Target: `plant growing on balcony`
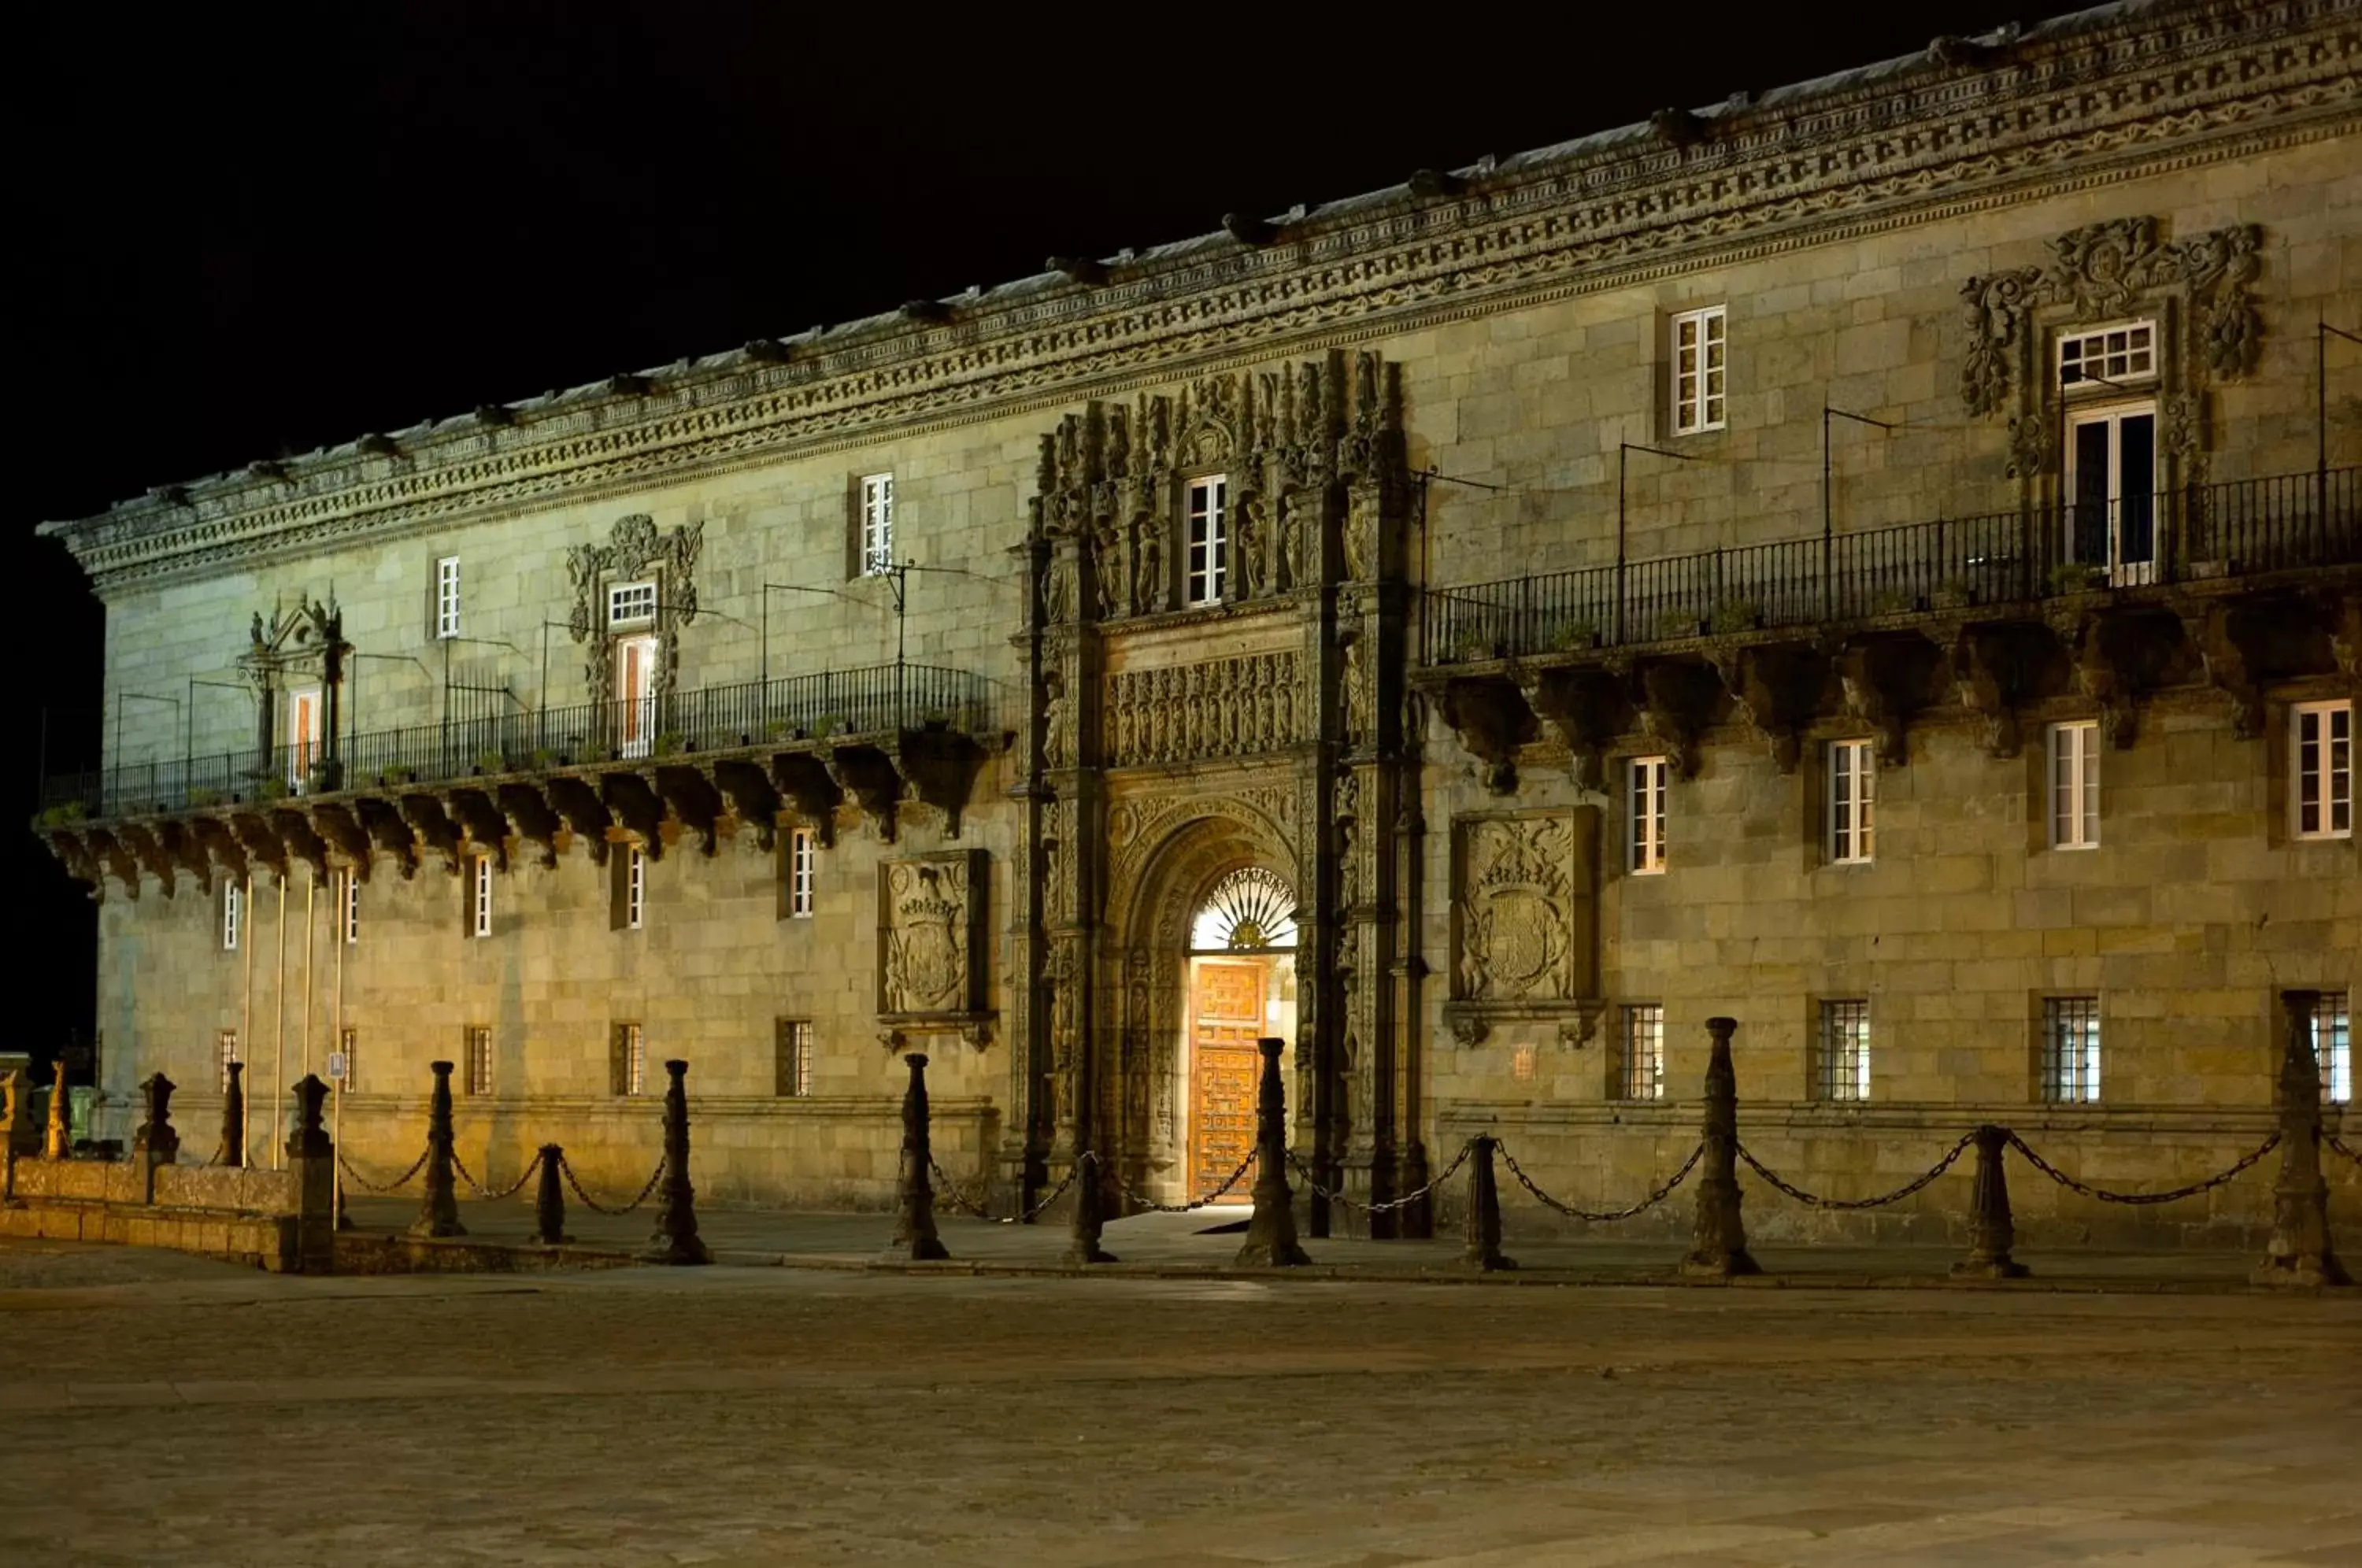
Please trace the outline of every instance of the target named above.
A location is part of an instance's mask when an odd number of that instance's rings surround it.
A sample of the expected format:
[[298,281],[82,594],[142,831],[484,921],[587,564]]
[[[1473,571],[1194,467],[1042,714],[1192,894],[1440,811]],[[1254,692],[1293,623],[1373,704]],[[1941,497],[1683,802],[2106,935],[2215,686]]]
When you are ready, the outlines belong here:
[[686,739],[679,732],[666,732],[656,738],[653,747],[653,755],[658,758],[668,758],[681,754],[686,748]]
[[1551,647],[1558,651],[1578,651],[1593,649],[1600,646],[1601,639],[1598,628],[1589,620],[1571,622],[1561,625],[1551,635]]
[[256,799],[261,802],[272,802],[287,799],[290,793],[289,786],[284,780],[275,778],[265,778],[259,781],[256,788]]
[[479,773],[496,774],[506,770],[506,758],[501,751],[488,750],[478,754],[473,764]]
[[87,804],[81,801],[70,801],[48,808],[39,814],[39,824],[45,828],[59,827],[83,821],[88,815]]
[[1705,628],[1705,624],[1693,613],[1683,610],[1672,610],[1660,614],[1656,630],[1659,640],[1674,640],[1698,636]]
[[1711,621],[1712,630],[1720,635],[1760,629],[1763,624],[1763,608],[1760,602],[1750,599],[1726,599],[1716,606]]
[[537,771],[546,770],[562,761],[557,753],[548,747],[537,747],[529,754],[528,761],[531,768]]
[[416,778],[416,769],[412,766],[401,764],[392,764],[381,769],[380,778],[381,783],[388,786],[399,785],[412,781]]
[[1977,601],[1975,591],[1960,579],[1948,579],[1937,585],[1934,591],[1933,602],[1936,607],[1941,609],[1956,609],[1972,606]]
[[811,734],[813,739],[823,740],[848,726],[846,716],[839,713],[828,713],[818,716],[812,723]]
[[766,722],[763,727],[763,734],[767,740],[778,740],[787,736],[790,731],[790,726],[786,720],[773,719]]
[[205,787],[192,787],[186,793],[186,804],[192,808],[208,807],[220,802],[221,795],[219,790]]
[[1463,635],[1454,646],[1452,662],[1459,663],[1483,662],[1499,657],[1499,648],[1493,639],[1480,633],[1471,632]]
[[2051,594],[2067,594],[2091,591],[2107,586],[2107,573],[2105,569],[2092,562],[2060,562],[2050,569],[2047,580]]
[[1871,609],[1872,614],[1882,615],[1910,613],[1920,606],[1916,596],[1904,589],[1889,588],[1881,591],[1872,601]]

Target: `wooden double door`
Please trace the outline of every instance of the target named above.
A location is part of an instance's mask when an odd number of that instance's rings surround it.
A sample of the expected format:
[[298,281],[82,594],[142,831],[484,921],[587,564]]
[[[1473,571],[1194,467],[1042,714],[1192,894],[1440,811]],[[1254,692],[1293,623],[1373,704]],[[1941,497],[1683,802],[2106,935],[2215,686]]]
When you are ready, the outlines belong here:
[[[1266,1032],[1265,1005],[1271,981],[1271,958],[1201,958],[1195,961],[1191,1001],[1191,1069],[1187,1197],[1194,1198],[1216,1188],[1234,1172],[1253,1147],[1260,1062],[1256,1040]],[[1242,1181],[1223,1200],[1242,1203],[1252,1199],[1248,1183]]]

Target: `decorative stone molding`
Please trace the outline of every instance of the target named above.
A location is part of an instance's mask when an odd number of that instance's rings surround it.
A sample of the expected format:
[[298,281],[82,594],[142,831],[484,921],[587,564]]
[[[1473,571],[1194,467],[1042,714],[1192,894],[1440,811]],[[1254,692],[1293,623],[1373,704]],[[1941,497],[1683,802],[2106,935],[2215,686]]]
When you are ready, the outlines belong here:
[[907,1033],[961,1032],[976,1043],[989,1014],[987,1010],[985,954],[988,880],[986,855],[982,850],[962,850],[889,860],[879,867],[877,1012],[880,1024]]
[[653,696],[660,700],[675,690],[678,677],[679,628],[693,623],[699,609],[696,570],[702,545],[703,522],[688,523],[660,533],[650,514],[635,513],[616,520],[606,545],[575,546],[567,552],[567,568],[575,595],[568,627],[575,643],[585,645],[584,681],[593,701],[613,701],[614,674],[605,621],[604,590],[609,583],[654,577],[658,588],[654,626],[660,648]]
[[1106,704],[1108,765],[1125,767],[1276,751],[1293,742],[1299,695],[1299,656],[1292,650],[1196,664],[1123,672],[1109,677]]
[[1452,826],[1451,995],[1444,1012],[1456,1039],[1466,1044],[1480,1042],[1495,1023],[1512,1019],[1553,1020],[1574,1025],[1577,1040],[1589,1036],[1582,1015],[1598,1005],[1599,976],[1597,894],[1602,813],[1595,805],[1510,813],[1455,816]]

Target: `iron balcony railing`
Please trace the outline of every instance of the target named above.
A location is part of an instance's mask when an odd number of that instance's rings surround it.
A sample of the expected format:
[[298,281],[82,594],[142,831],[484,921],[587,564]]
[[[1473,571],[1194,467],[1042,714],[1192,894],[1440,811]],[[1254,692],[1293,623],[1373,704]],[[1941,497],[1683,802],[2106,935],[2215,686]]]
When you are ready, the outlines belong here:
[[2105,586],[2134,586],[2207,576],[2246,575],[2362,559],[2362,469],[2352,467],[1711,551],[1429,591],[1423,601],[1423,658],[1431,667],[1777,627],[1849,622],[1917,611],[2030,601]]
[[54,776],[44,781],[42,809],[48,821],[129,816],[222,804],[450,780],[623,760],[649,759],[833,737],[871,736],[931,727],[982,735],[999,725],[995,683],[974,671],[911,664],[892,664],[546,710],[527,710],[341,737],[332,750],[325,742],[245,750]]

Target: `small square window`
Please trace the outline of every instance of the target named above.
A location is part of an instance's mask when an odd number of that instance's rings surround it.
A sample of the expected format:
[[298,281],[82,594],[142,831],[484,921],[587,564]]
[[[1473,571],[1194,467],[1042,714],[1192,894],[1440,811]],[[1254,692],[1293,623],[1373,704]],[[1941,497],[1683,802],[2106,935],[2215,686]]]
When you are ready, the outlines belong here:
[[1666,869],[1666,794],[1671,759],[1664,757],[1633,758],[1628,767],[1628,869],[1635,874],[1660,874]]
[[1815,1097],[1825,1101],[1859,1101],[1870,1099],[1871,1070],[1869,1003],[1864,999],[1827,1000],[1822,1002]]
[[1727,381],[1727,308],[1719,305],[1675,315],[1671,320],[1672,428],[1677,435],[1725,428]]
[[887,574],[894,567],[894,475],[889,472],[863,476],[859,482],[858,556],[860,575],[872,576]]
[[2095,1103],[2100,1099],[2101,1024],[2098,998],[2092,996],[2063,996],[2044,999],[2041,1074],[2042,1099],[2051,1103]]
[[2087,383],[2118,383],[2153,380],[2157,373],[2154,323],[2143,321],[2115,325],[2061,337],[2058,346],[2060,385],[2070,388]]
[[493,1091],[492,1032],[489,1026],[467,1026],[465,1033],[465,1071],[464,1092],[472,1097],[490,1096]]
[[2099,755],[2097,722],[2081,721],[2051,725],[2049,733],[2049,843],[2057,849],[2091,849],[2099,845]]
[[1664,1014],[1661,1003],[1627,1005],[1622,1011],[1611,1098],[1622,1100],[1643,1101],[1662,1099],[1664,1091]]
[[654,622],[657,608],[657,584],[651,580],[610,585],[607,591],[607,625],[611,631],[646,626]]
[[435,612],[436,635],[439,640],[460,636],[460,559],[456,555],[439,558],[436,566]]
[[1862,740],[1831,742],[1828,751],[1828,855],[1837,864],[1867,864],[1874,858],[1875,758],[1873,743]]
[[779,1098],[805,1098],[811,1092],[813,1024],[808,1020],[778,1019],[775,1046],[775,1093]]
[[2352,836],[2354,823],[2354,705],[2350,701],[2296,704],[2290,712],[2290,834],[2296,838],[2345,838]]

